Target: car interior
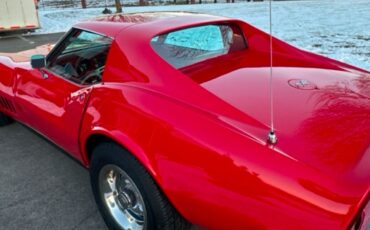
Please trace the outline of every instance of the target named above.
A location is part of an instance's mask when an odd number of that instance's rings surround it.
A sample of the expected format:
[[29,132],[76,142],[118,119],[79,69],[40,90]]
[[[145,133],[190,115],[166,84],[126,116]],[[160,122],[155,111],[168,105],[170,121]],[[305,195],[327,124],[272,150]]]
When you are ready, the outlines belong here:
[[83,85],[89,85],[101,82],[107,57],[112,41],[110,38],[90,32],[73,29],[67,37],[63,41],[59,49],[52,53],[47,60],[47,69],[75,83]]

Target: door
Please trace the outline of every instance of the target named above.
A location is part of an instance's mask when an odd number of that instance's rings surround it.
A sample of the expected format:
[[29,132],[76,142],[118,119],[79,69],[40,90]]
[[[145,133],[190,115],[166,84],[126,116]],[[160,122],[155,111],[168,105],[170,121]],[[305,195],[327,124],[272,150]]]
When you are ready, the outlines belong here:
[[76,158],[80,159],[80,154],[78,139],[81,120],[91,91],[94,85],[101,82],[107,56],[111,43],[111,39],[94,33],[73,28],[61,43],[56,46],[47,58],[47,63],[45,68],[38,70],[25,71],[18,74],[18,78],[15,97],[17,102],[20,119],[27,124],[67,151],[73,154]]

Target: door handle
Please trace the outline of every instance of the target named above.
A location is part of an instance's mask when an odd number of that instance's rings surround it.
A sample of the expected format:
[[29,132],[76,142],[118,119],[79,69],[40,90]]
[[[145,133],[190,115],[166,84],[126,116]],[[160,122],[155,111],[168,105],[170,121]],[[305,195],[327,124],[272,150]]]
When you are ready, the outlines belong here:
[[43,79],[48,79],[49,77],[49,76],[44,70],[40,69],[41,74]]

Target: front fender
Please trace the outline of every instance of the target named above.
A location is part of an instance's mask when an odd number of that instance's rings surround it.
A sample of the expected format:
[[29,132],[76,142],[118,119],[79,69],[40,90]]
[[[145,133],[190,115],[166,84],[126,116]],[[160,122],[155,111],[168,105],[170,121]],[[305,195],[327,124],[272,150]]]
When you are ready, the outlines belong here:
[[16,111],[19,110],[19,106],[15,103],[14,99],[16,92],[17,83],[19,76],[19,72],[24,71],[29,71],[29,63],[16,63],[12,61],[9,57],[5,57],[0,55],[0,96],[3,101],[5,100],[8,105],[9,103],[12,109],[3,108],[2,109],[0,105],[0,110],[2,110],[13,118],[18,119],[18,115]]

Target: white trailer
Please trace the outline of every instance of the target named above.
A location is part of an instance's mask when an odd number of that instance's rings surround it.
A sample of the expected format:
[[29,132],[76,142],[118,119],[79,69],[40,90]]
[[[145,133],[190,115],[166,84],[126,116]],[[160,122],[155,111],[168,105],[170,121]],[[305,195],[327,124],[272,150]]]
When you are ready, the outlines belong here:
[[37,8],[37,0],[0,0],[0,32],[9,31],[20,30],[24,30],[29,31],[34,30],[41,27],[40,26]]

